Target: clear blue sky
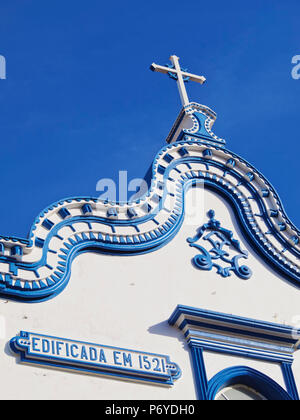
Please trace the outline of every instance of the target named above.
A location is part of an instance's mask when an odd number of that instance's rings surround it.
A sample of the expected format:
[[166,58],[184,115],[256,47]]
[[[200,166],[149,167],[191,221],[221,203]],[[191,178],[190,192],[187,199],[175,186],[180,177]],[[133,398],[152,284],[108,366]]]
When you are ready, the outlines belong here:
[[165,139],[180,109],[180,102],[175,83],[163,75],[151,72],[148,67],[153,61],[164,65],[171,54],[177,54],[181,59],[182,66],[207,77],[207,83],[203,86],[193,83],[188,84],[189,99],[208,105],[218,113],[218,119],[214,127],[215,133],[227,140],[227,147],[248,160],[262,172],[277,189],[289,216],[296,225],[300,227],[299,161],[300,151],[300,81],[291,78],[292,57],[300,53],[300,0],[275,1],[263,0],[247,2],[236,0],[213,2],[194,0],[188,2],[156,0],[147,1],[51,0],[2,0],[0,7],[0,55],[5,55],[7,62],[7,80],[0,80],[1,193],[0,212],[0,234],[26,236],[36,215],[54,201],[70,196],[87,195],[96,196],[96,182],[103,177],[117,179],[119,170],[128,170],[130,178],[144,176],[155,154],[165,143]]

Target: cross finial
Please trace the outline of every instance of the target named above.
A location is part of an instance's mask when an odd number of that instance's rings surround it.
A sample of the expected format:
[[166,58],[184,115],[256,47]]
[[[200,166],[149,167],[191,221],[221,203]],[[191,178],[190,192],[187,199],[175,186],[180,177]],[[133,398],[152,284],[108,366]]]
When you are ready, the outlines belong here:
[[202,84],[206,81],[205,77],[192,74],[181,68],[179,62],[179,58],[175,55],[171,55],[170,60],[173,66],[161,66],[153,63],[150,68],[152,71],[164,73],[169,75],[173,79],[177,80],[177,83],[182,103],[183,107],[186,107],[189,103],[189,101],[185,86],[185,82],[192,81],[198,82],[198,83]]

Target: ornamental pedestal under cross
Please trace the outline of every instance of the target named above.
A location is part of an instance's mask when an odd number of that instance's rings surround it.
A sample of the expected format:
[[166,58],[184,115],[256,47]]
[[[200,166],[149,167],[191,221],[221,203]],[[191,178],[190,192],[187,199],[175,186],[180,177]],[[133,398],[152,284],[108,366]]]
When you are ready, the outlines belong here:
[[206,81],[205,77],[196,75],[189,73],[180,67],[179,62],[179,58],[175,55],[170,56],[170,61],[172,62],[172,66],[161,66],[153,63],[150,68],[152,71],[159,72],[166,74],[177,81],[178,88],[180,95],[183,107],[189,106],[189,101],[185,86],[185,83],[189,81],[194,81],[202,84]]

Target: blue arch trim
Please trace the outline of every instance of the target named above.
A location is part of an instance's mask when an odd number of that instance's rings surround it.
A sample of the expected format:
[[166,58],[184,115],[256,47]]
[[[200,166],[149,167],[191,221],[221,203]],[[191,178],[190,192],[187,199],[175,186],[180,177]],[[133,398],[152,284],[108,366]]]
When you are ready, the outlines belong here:
[[[72,260],[80,253],[90,251],[121,255],[134,255],[153,251],[168,243],[176,235],[184,220],[185,196],[186,191],[200,183],[220,194],[232,204],[242,228],[255,250],[282,275],[299,286],[300,282],[300,268],[285,257],[285,252],[289,252],[295,260],[300,260],[300,250],[298,246],[300,238],[300,232],[287,218],[279,198],[271,184],[253,167],[243,159],[223,147],[212,145],[208,146],[194,140],[173,143],[163,148],[156,157],[152,166],[152,184],[145,196],[133,202],[125,203],[101,203],[107,206],[106,214],[96,216],[96,208],[99,202],[98,198],[88,197],[70,198],[56,202],[43,211],[36,219],[27,239],[0,237],[0,263],[7,263],[8,271],[0,275],[0,296],[7,298],[31,302],[49,299],[62,291],[69,280]],[[33,250],[40,250],[40,256],[34,262],[27,262],[24,257]],[[122,234],[118,230],[125,227],[133,228],[134,234]],[[259,232],[257,220],[264,221],[267,232]],[[255,202],[260,214],[253,214],[249,201]],[[174,203],[170,209],[166,208],[166,199],[171,197]],[[146,232],[142,230],[146,222],[152,223],[153,227]],[[19,273],[22,269],[31,280],[23,279]],[[165,218],[162,222],[157,222],[157,216],[163,213]],[[67,237],[61,237],[61,229],[68,229]],[[50,245],[54,237],[58,244],[54,250]],[[56,261],[54,265],[50,263],[50,255],[56,255]],[[275,240],[280,250],[276,249],[268,239]],[[194,164],[201,165],[203,169],[199,170],[192,169]],[[174,185],[174,191],[169,191],[167,183]],[[179,175],[175,181],[172,176],[172,171]],[[122,210],[126,217],[118,218]],[[41,229],[44,233],[44,237],[38,236]],[[78,230],[79,224],[86,227]],[[77,214],[72,213],[75,207]],[[274,203],[271,208],[269,202]],[[41,275],[45,271],[48,275]]]
[[272,379],[258,371],[249,367],[243,366],[237,366],[229,368],[223,370],[214,376],[208,383],[208,400],[214,400],[218,392],[224,388],[231,385],[240,384],[248,386],[252,388],[269,400],[293,400],[293,398],[279,385]]

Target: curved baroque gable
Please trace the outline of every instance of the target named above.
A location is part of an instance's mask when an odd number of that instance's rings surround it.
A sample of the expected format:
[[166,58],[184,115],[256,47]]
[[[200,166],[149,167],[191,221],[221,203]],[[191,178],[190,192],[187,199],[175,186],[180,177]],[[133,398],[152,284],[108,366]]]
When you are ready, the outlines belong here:
[[[177,120],[168,138],[170,144],[160,150],[153,162],[151,187],[144,197],[136,201],[123,204],[108,202],[100,202],[97,198],[85,197],[70,198],[59,201],[46,208],[35,220],[28,239],[0,237],[0,295],[7,298],[20,299],[26,301],[36,301],[48,299],[61,292],[68,282],[72,260],[81,252],[94,251],[123,255],[131,255],[153,251],[169,242],[176,234],[184,221],[185,194],[188,189],[198,184],[202,184],[220,194],[231,202],[246,235],[261,256],[284,276],[296,284],[300,284],[300,233],[287,216],[278,195],[272,186],[261,173],[245,160],[225,148],[225,142],[213,134],[211,128],[217,116],[208,108],[197,104],[190,104]],[[193,127],[180,130],[180,125],[186,117],[191,118]],[[176,132],[180,132],[175,142],[173,137]]]

